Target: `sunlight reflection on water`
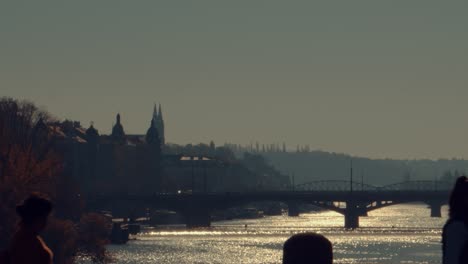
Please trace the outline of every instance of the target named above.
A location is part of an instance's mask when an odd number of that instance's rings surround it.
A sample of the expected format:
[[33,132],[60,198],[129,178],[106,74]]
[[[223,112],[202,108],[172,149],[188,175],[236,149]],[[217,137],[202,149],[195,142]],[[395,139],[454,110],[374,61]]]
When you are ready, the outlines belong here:
[[[289,236],[296,233],[311,231],[323,234],[333,242],[335,263],[440,263],[441,253],[441,228],[446,220],[447,208],[443,208],[443,218],[430,218],[428,206],[421,204],[407,204],[405,205],[396,205],[370,212],[368,217],[360,217],[361,228],[350,231],[343,228],[343,216],[334,212],[325,212],[304,214],[298,217],[278,216],[252,220],[239,220],[214,222],[212,228],[206,229],[187,230],[182,228],[169,229],[155,229],[137,236],[137,240],[131,241],[126,245],[108,247],[119,263],[254,263],[281,263],[282,255],[282,245]],[[246,223],[248,228],[243,228]]]

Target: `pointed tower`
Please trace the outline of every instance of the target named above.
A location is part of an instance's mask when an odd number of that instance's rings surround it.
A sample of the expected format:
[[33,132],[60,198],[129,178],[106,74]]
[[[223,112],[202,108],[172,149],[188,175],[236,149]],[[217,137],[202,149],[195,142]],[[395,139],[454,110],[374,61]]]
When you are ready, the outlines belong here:
[[158,147],[160,149],[161,144],[159,135],[158,130],[155,126],[155,123],[153,119],[152,118],[151,123],[149,129],[148,128],[147,133],[145,139],[147,144],[149,145]]
[[154,103],[153,113],[152,122],[153,120],[152,124],[156,129],[156,122],[158,119],[159,118],[157,109],[157,105],[158,104]]
[[[165,134],[164,121],[163,117],[161,104],[159,104],[158,115],[157,113],[155,121],[154,125],[158,131],[162,147],[165,143]],[[156,106],[155,104],[155,108],[156,110]]]
[[159,115],[160,119],[163,119],[162,112],[161,104],[159,102]]
[[120,114],[117,114],[116,119],[116,123],[113,128],[111,136],[114,141],[115,142],[121,144],[125,143],[125,134],[120,118]]

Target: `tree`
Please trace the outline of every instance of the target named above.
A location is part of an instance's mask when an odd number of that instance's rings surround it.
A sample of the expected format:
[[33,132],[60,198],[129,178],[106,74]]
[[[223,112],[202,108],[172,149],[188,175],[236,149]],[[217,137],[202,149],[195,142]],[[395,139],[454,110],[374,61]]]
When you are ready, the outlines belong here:
[[236,160],[234,153],[228,148],[224,147],[218,147],[216,150],[216,158],[224,162],[232,162]]
[[211,140],[209,145],[210,147],[211,155],[213,155],[215,151],[216,147],[214,142],[215,141]]
[[[50,120],[50,115],[43,111],[41,111],[31,103],[26,101],[20,102],[10,98],[0,98],[0,105],[0,215],[0,237],[9,238],[12,234],[16,218],[14,209],[16,204],[33,191],[40,191],[52,197],[54,196],[54,185],[49,183],[55,182],[56,176],[60,173],[62,164],[58,156],[52,149],[52,141],[47,130],[45,130],[44,123]],[[0,243],[0,247],[4,246],[9,239],[2,239]]]
[[[50,114],[37,108],[33,103],[26,101],[20,101],[9,98],[0,98],[0,238],[0,250],[6,247],[15,228],[16,218],[15,208],[18,203],[32,192],[40,192],[50,197],[55,205],[55,216],[51,218],[44,237],[56,254],[55,263],[71,263],[78,250],[76,230],[77,225],[74,221],[80,218],[81,200],[78,196],[79,192],[76,188],[69,188],[73,185],[63,173],[63,161],[60,154],[56,149],[56,128],[46,125],[54,120]],[[94,245],[100,252],[105,251],[105,246]],[[96,254],[90,250],[89,254]]]

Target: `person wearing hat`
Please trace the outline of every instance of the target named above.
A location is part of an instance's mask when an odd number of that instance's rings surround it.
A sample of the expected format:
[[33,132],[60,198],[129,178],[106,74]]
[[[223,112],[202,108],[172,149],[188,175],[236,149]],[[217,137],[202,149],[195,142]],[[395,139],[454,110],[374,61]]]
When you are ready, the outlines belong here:
[[37,194],[32,194],[20,205],[16,206],[16,211],[20,219],[19,227],[12,239],[8,253],[9,263],[22,264],[53,264],[53,253],[39,235],[39,233],[47,226],[47,219],[52,210],[52,203],[47,199]]

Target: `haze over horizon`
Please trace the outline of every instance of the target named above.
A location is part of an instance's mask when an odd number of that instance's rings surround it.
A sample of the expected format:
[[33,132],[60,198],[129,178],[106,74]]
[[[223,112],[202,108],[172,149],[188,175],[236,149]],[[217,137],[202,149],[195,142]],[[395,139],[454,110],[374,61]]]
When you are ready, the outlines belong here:
[[154,102],[162,103],[168,142],[182,144],[215,141],[218,145],[227,142],[242,144],[286,142],[291,150],[298,144],[309,144],[311,148],[373,158],[417,159],[422,158],[468,158],[468,26],[468,1],[406,1],[391,1],[290,2],[278,1],[238,1],[230,2],[208,1],[187,2],[165,1],[161,2],[95,1],[58,2],[51,6],[38,1],[0,3],[0,95],[31,100],[60,118],[81,121],[86,128],[92,120],[101,133],[109,133],[117,113],[121,114],[125,131],[129,134],[144,134],[149,126]]

